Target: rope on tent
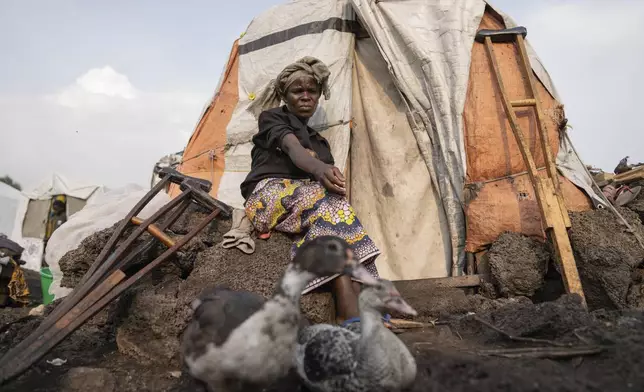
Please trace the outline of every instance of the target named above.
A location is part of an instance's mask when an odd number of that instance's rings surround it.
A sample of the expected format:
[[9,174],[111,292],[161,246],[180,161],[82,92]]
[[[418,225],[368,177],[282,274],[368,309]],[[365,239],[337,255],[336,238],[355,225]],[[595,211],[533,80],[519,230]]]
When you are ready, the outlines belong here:
[[191,160],[195,159],[205,154],[208,154],[216,159],[216,153],[218,152],[222,152],[225,150],[226,146],[221,146],[213,149],[208,149],[201,152],[191,157],[182,159],[180,163],[184,163]]
[[214,184],[214,173],[215,169],[214,166],[214,162],[216,158],[216,155],[214,150],[210,150],[208,154],[208,157],[211,164],[211,168],[210,172],[211,176],[211,184]]

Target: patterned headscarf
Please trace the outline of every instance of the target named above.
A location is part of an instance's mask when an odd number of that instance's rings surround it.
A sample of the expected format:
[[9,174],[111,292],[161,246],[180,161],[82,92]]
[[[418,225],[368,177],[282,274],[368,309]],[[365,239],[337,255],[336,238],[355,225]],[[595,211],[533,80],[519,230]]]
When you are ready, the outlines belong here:
[[283,69],[276,79],[272,80],[264,91],[249,106],[247,110],[252,113],[258,119],[260,112],[273,108],[278,107],[283,99],[289,86],[299,78],[303,76],[310,76],[314,77],[321,88],[323,94],[328,101],[330,94],[328,83],[330,72],[327,66],[321,60],[307,56],[289,65]]

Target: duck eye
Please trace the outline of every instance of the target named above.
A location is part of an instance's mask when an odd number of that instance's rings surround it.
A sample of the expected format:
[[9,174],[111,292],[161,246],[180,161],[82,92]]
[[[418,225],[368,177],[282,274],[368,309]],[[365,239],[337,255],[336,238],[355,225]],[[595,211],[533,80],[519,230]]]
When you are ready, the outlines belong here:
[[340,249],[339,245],[337,243],[333,242],[334,243],[329,243],[327,246],[327,250],[332,253],[339,253]]

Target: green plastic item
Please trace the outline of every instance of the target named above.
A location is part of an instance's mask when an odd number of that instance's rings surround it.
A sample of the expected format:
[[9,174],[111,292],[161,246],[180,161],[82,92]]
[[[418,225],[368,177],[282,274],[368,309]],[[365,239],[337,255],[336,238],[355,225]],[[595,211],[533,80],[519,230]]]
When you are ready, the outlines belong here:
[[53,281],[53,275],[48,267],[42,267],[40,271],[42,288],[43,300],[43,305],[47,305],[54,301],[55,296],[50,294],[49,291],[50,286]]

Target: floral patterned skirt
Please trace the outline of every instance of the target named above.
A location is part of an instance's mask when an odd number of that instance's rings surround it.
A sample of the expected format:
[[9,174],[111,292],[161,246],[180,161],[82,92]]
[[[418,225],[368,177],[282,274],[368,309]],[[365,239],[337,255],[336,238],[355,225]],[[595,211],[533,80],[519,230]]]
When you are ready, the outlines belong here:
[[[291,249],[291,261],[295,255],[296,250],[305,242],[320,236],[331,235],[344,239],[350,246],[358,259],[374,277],[379,277],[374,260],[381,253],[373,241],[367,234],[355,214],[353,209],[345,197],[328,192],[319,182],[307,180],[281,179],[270,178],[260,181],[245,203],[246,213],[256,230],[261,234],[274,230],[295,235],[296,240]],[[328,282],[339,275],[317,278],[307,286],[303,293],[306,293]]]

